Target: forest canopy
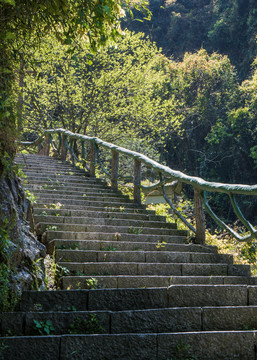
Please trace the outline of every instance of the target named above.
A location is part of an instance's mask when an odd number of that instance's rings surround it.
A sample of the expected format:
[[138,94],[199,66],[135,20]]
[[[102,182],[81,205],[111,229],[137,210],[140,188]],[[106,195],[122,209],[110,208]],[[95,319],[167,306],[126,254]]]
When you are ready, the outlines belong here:
[[[151,22],[136,22],[135,17],[146,16],[134,10],[135,16],[131,21],[128,17],[123,22],[123,28],[133,28],[136,32],[121,31],[119,20],[124,14],[121,2],[117,9],[112,1],[105,0],[113,5],[110,16],[106,8],[102,9],[102,26],[96,31],[89,32],[89,37],[81,35],[81,20],[85,29],[91,29],[91,10],[84,8],[84,18],[77,7],[65,18],[66,5],[61,3],[60,9],[46,9],[51,13],[46,22],[44,6],[39,2],[34,5],[39,6],[37,14],[27,12],[24,20],[13,18],[13,24],[17,25],[14,35],[20,34],[18,30],[30,34],[20,39],[3,30],[6,45],[4,54],[12,60],[9,72],[3,72],[5,118],[2,122],[2,129],[8,124],[9,134],[2,130],[1,152],[10,154],[9,148],[15,142],[9,141],[16,133],[16,127],[24,138],[30,140],[47,128],[63,127],[72,131],[95,136],[124,145],[132,138],[142,151],[159,155],[159,160],[176,169],[211,180],[224,182],[252,184],[256,182],[257,168],[256,88],[257,84],[256,64],[249,73],[250,64],[256,55],[255,4],[251,1],[247,1],[246,11],[240,0],[231,0],[227,2],[206,0],[196,1],[181,0],[167,1],[150,1],[150,7],[153,14]],[[60,19],[66,19],[67,23],[71,24],[78,15],[76,31],[63,23],[63,31],[56,25]],[[27,3],[20,0],[14,3],[20,5],[20,14],[24,14]],[[12,7],[12,1],[2,1],[8,9]],[[145,30],[145,34],[137,33],[139,29]],[[27,15],[32,17],[34,24],[28,20]],[[41,38],[37,36],[43,28]]]
[[164,53],[168,56],[172,56],[176,59],[181,60],[186,52],[193,52],[198,50],[202,47],[210,53],[217,52],[228,56],[232,64],[236,66],[239,76],[241,80],[246,78],[251,70],[251,65],[257,54],[256,42],[257,24],[257,2],[252,0],[150,0],[150,8],[152,15],[151,21],[147,22],[140,22],[132,21],[128,18],[123,19],[125,26],[134,31],[141,31],[150,36],[151,40],[156,42],[158,46],[163,48]]

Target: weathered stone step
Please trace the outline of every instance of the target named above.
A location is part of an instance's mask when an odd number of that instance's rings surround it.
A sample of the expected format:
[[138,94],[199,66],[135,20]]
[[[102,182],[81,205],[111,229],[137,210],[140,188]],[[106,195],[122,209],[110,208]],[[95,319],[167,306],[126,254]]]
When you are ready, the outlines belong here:
[[60,174],[66,175],[71,173],[76,174],[89,176],[88,172],[87,172],[83,169],[76,168],[71,166],[66,166],[61,164],[58,166],[59,165],[55,165],[49,166],[50,165],[44,166],[29,166],[31,167],[24,166],[22,171],[26,174],[32,174],[30,175],[37,174],[51,174],[55,175]]
[[78,224],[83,225],[81,224],[94,225],[102,225],[123,226],[127,226],[135,228],[140,228],[144,226],[155,228],[169,228],[174,229],[174,224],[172,223],[161,222],[157,221],[143,220],[138,219],[134,220],[128,219],[104,218],[80,217],[60,216],[48,215],[49,216],[43,215],[35,215],[34,217],[36,223],[42,223],[55,224],[59,223],[64,224],[66,223],[71,224]]
[[40,200],[41,201],[46,203],[50,201],[55,202],[53,201],[57,201],[68,204],[69,203],[76,204],[78,201],[78,205],[83,204],[84,201],[89,201],[87,202],[94,201],[103,202],[122,203],[132,203],[128,196],[119,195],[110,193],[111,194],[86,194],[85,192],[84,196],[78,195],[68,195],[60,194],[57,192],[53,192],[53,194],[42,193],[38,193],[37,196],[39,196]]
[[[256,285],[257,281],[250,277],[240,276],[188,276],[142,275],[107,275],[103,276],[95,275],[90,276],[82,275],[80,271],[73,270],[72,275],[69,279],[63,278],[62,281],[62,285],[63,289],[87,289],[92,287],[92,281],[96,289],[98,287],[102,289],[114,289],[137,288],[158,288],[167,287],[173,285],[190,285],[194,284],[205,285],[232,285],[236,284],[249,285]],[[77,278],[72,278],[78,274]]]
[[49,199],[40,199],[41,201],[44,200],[44,202],[39,202],[37,203],[37,207],[43,207],[48,206],[48,204],[60,203],[60,201],[63,206],[69,207],[73,206],[72,210],[73,209],[87,208],[85,209],[87,209],[92,206],[93,207],[99,207],[107,209],[112,209],[114,208],[119,209],[119,208],[123,210],[128,208],[139,209],[144,209],[147,207],[143,205],[137,205],[133,203],[129,202],[125,200],[122,201],[120,200],[116,202],[112,199],[104,197],[100,200],[99,201],[87,200],[87,198],[81,200]]
[[158,333],[140,334],[116,334],[80,335],[67,335],[23,337],[12,337],[3,339],[5,346],[3,353],[6,359],[13,359],[26,360],[30,359],[45,360],[69,360],[73,358],[80,360],[97,360],[101,359],[110,360],[145,360],[190,359],[213,360],[254,360],[256,353],[256,331],[217,331],[205,332],[201,332]]
[[[84,206],[68,205],[61,204],[57,202],[58,203],[52,203],[44,204],[37,201],[35,205],[35,211],[39,211],[41,213],[45,211],[56,211],[56,213],[60,213],[60,210],[64,211],[64,216],[71,216],[71,214],[75,214],[82,215],[86,213],[90,214],[92,216],[102,213],[111,216],[117,214],[129,214],[133,216],[141,216],[142,214],[148,216],[148,215],[156,217],[154,210],[146,210],[146,206],[139,207],[136,205],[133,207],[125,207],[123,206],[117,207],[105,205],[106,206],[89,206],[85,208]],[[163,216],[158,218],[163,219]]]
[[40,180],[38,181],[33,181],[33,183],[26,183],[25,186],[27,189],[31,189],[31,191],[48,189],[52,189],[71,190],[78,189],[76,190],[84,191],[94,189],[95,191],[99,191],[109,189],[111,188],[107,186],[107,184],[100,182],[95,182],[95,180],[88,180],[88,181],[81,184],[68,182],[51,181],[47,180],[47,181]]
[[[84,274],[88,276],[98,276],[102,275],[106,276],[119,275],[154,276],[166,276],[172,279],[173,276],[209,276],[210,278],[213,276],[243,276],[250,277],[250,266],[245,265],[221,264],[223,263],[215,264],[193,263],[161,263],[119,262],[61,262],[57,262],[62,266],[66,267],[73,273]],[[77,283],[78,279],[74,276],[72,280],[72,276],[63,277],[64,282],[68,287],[69,280]],[[160,285],[150,283],[152,287],[158,287],[167,286],[170,284]],[[132,280],[126,287],[136,287]],[[143,287],[147,285],[139,285]]]
[[115,234],[115,233],[124,234],[122,233],[129,234],[139,234],[146,235],[144,234],[159,235],[183,235],[186,233],[182,230],[176,230],[176,224],[170,224],[169,229],[163,228],[139,227],[123,226],[101,225],[90,225],[63,223],[45,223],[41,223],[37,224],[37,229],[38,233],[42,233],[48,230],[52,230],[72,232],[95,232],[99,233],[103,232]]
[[[68,182],[79,183],[83,184],[85,182],[89,183],[95,181],[91,178],[87,178],[89,177],[73,174],[75,175],[60,175],[56,174],[51,177],[51,176],[45,178],[44,182],[57,180],[61,182],[63,181]],[[36,174],[34,175],[30,174],[26,174],[27,178],[27,181],[33,182],[38,180],[42,180],[42,178],[41,174]]]
[[175,307],[216,307],[220,306],[224,307],[229,306],[257,306],[257,286],[243,285],[173,285],[168,288],[152,288],[148,289],[144,288],[111,289],[69,290],[45,291],[25,291],[22,295],[20,310],[24,312],[36,311],[37,304],[40,304],[40,311],[64,311],[73,306],[79,311],[91,311],[104,310],[117,311],[128,310],[153,309]]
[[[73,311],[45,312],[29,312],[3,313],[1,331],[2,336],[11,332],[17,336],[32,335],[37,334],[34,321],[41,322],[51,321],[53,327],[52,334],[58,335],[63,334],[69,334],[74,328],[76,324],[83,324],[84,320],[90,324],[93,318],[97,324],[91,331],[95,333],[114,334],[131,333],[155,333],[180,332],[199,331],[250,330],[256,330],[257,326],[257,306],[229,306],[227,307],[177,307],[157,309],[137,310],[127,310],[115,312],[107,311]],[[84,326],[84,331],[90,331],[90,326]]]
[[30,165],[35,165],[42,166],[43,163],[45,165],[50,164],[54,164],[52,165],[58,164],[71,166],[73,167],[72,163],[68,161],[64,161],[59,159],[48,156],[39,155],[33,154],[17,154],[15,157],[15,162],[24,163]]
[[41,178],[33,179],[27,178],[26,181],[30,184],[39,185],[43,185],[47,184],[52,185],[67,185],[74,188],[79,187],[77,186],[83,187],[87,187],[92,186],[92,188],[100,184],[99,188],[106,187],[107,185],[101,182],[96,180],[93,178],[88,178],[88,181],[86,177],[78,177],[78,179],[67,179],[67,177],[61,178],[63,179],[57,178],[51,178],[49,177],[44,180]]
[[34,205],[34,215],[45,216],[51,215],[56,216],[80,217],[108,219],[114,218],[119,219],[124,219],[135,220],[137,219],[147,221],[156,221],[165,222],[165,216],[155,215],[154,211],[150,210],[144,210],[140,209],[140,210],[136,209],[134,213],[130,208],[131,213],[126,210],[118,211],[120,209],[115,209],[116,211],[106,211],[106,207],[101,211],[79,210],[71,210],[68,208],[64,209],[62,208],[57,210],[51,209],[47,209],[37,208],[37,204]]
[[25,168],[34,168],[32,169],[42,168],[46,169],[50,166],[51,167],[57,166],[70,167],[70,168],[83,170],[80,166],[76,166],[72,164],[72,163],[68,161],[64,161],[52,158],[49,158],[43,156],[33,159],[27,159],[19,158],[15,157],[15,162],[19,164],[24,165]]
[[162,251],[194,252],[217,253],[217,247],[213,246],[193,244],[176,244],[162,243],[138,242],[110,241],[112,242],[106,241],[82,240],[74,240],[56,239],[48,242],[48,249],[52,254],[55,247],[56,250],[61,249],[69,249],[92,250],[115,251],[115,250],[122,251],[157,251],[155,250]]
[[172,286],[173,285],[192,285],[196,284],[201,285],[208,285],[212,284],[219,285],[241,285],[239,284],[246,285],[257,285],[257,279],[256,277],[246,276],[173,276],[170,282]]
[[186,236],[186,231],[182,230],[174,230],[174,236],[168,235],[163,235],[141,234],[127,234],[125,233],[121,234],[117,232],[113,233],[97,232],[81,232],[55,231],[48,230],[46,233],[46,243],[54,239],[79,240],[93,240],[116,241],[144,242],[153,242],[157,244],[159,242],[163,242],[181,244],[185,243],[187,239]]
[[47,242],[54,239],[81,240],[86,240],[125,241],[152,242],[159,243],[157,242],[182,243],[186,243],[186,231],[182,230],[172,229],[165,231],[167,229],[160,229],[146,228],[138,233],[136,231],[130,232],[128,227],[128,232],[126,233],[124,229],[125,227],[97,226],[84,226],[82,225],[77,227],[72,225],[65,225],[61,226],[58,224],[41,224],[43,223],[37,225],[37,234],[43,234],[46,230],[46,236]]
[[[56,162],[57,161],[62,161],[58,159],[53,157],[36,154],[32,154],[30,153],[24,154],[20,153],[18,154],[17,154],[15,158],[20,159],[30,159],[30,161],[34,159],[34,160],[38,161],[38,159],[42,159],[43,162],[43,160]],[[65,161],[64,162],[65,164]]]
[[52,170],[50,169],[45,170],[39,169],[35,170],[34,168],[33,170],[23,169],[23,173],[28,177],[26,178],[35,177],[39,177],[39,176],[44,179],[52,178],[55,179],[59,177],[60,176],[74,176],[79,177],[77,176],[86,177],[86,179],[89,179],[89,174],[82,170],[72,169],[74,170],[66,169],[59,169],[53,168]]
[[226,254],[201,253],[193,252],[182,252],[164,251],[160,252],[155,249],[155,251],[107,251],[103,250],[98,251],[90,250],[63,250],[57,249],[55,253],[57,263],[58,262],[74,262],[79,263],[92,262],[90,263],[99,262],[112,262],[155,263],[198,263],[209,264],[220,263],[233,264],[233,256]]
[[37,175],[41,173],[45,176],[61,174],[65,174],[69,175],[69,173],[72,175],[77,174],[83,176],[89,177],[89,172],[88,174],[87,170],[74,167],[72,165],[52,164],[35,165],[20,163],[17,164],[19,165],[25,175]]
[[75,167],[74,168],[71,164],[59,163],[60,162],[54,163],[51,162],[47,163],[41,163],[32,162],[34,163],[28,162],[25,163],[21,161],[15,161],[16,164],[18,164],[24,173],[29,172],[35,172],[39,171],[46,172],[50,171],[51,172],[65,171],[72,172],[77,171],[86,174],[88,174],[86,170]]
[[[71,196],[75,197],[82,198],[86,196],[98,196],[119,197],[123,197],[128,198],[128,196],[124,195],[120,192],[115,192],[109,187],[104,188],[106,189],[101,189],[97,190],[91,187],[80,189],[72,188],[68,189],[63,187],[59,187],[57,188],[50,186],[52,187],[48,188],[37,189],[37,195],[42,196],[53,196],[51,195],[58,196]],[[30,187],[26,186],[27,189],[30,189]]]

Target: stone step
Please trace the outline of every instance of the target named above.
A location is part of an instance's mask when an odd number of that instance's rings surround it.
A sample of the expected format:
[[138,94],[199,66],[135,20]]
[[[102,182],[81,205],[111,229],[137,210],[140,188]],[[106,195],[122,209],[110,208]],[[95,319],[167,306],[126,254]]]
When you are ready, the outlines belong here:
[[37,177],[33,177],[27,176],[26,180],[28,183],[39,184],[67,184],[72,187],[76,187],[78,186],[99,184],[105,186],[107,185],[103,181],[103,180],[93,178],[81,177],[82,176],[74,177],[69,177],[65,176],[61,177],[48,177],[44,179],[43,178],[39,176]]
[[26,162],[29,164],[37,165],[48,164],[61,164],[66,165],[73,166],[71,162],[67,161],[64,161],[60,159],[49,156],[46,156],[34,154],[17,154],[15,157],[15,162]]
[[63,173],[65,172],[70,173],[68,172],[80,174],[87,176],[89,176],[89,174],[87,170],[76,167],[71,166],[73,165],[65,164],[64,165],[57,163],[53,163],[45,164],[47,163],[41,164],[35,164],[20,162],[15,161],[15,162],[22,170],[25,174],[34,174],[43,173],[45,174],[52,173],[50,174]]
[[15,163],[22,166],[26,169],[39,169],[45,170],[49,168],[53,169],[58,167],[62,169],[62,168],[79,169],[80,171],[80,168],[72,165],[72,163],[66,161],[66,162],[59,160],[52,160],[45,161],[40,158],[33,160],[24,159],[15,157]]
[[101,211],[79,210],[71,210],[68,208],[64,209],[62,208],[57,210],[37,208],[37,203],[34,206],[34,214],[40,216],[46,216],[50,215],[57,216],[80,217],[108,219],[112,218],[121,219],[135,220],[137,219],[141,221],[154,221],[165,222],[165,217],[163,216],[155,215],[154,211],[148,210],[140,210],[136,209],[135,212],[128,212],[122,211],[118,211],[120,209],[115,209],[116,211],[107,212],[105,208]]
[[[102,276],[122,275],[145,276],[148,285],[144,284],[139,286],[161,287],[171,285],[172,277],[177,276],[209,276],[210,278],[214,276],[243,276],[250,277],[250,267],[246,265],[226,264],[218,263],[220,264],[188,263],[166,263],[124,262],[65,262],[58,261],[59,265],[63,266],[70,270],[72,274],[84,274],[88,276]],[[168,282],[163,285],[158,285],[158,282],[154,284],[147,278],[152,276],[156,276],[157,278],[161,276],[166,276]],[[64,278],[64,284],[68,286],[70,281],[74,281],[77,285],[77,280],[83,280],[81,275],[81,279],[77,279],[76,277],[68,276]],[[130,281],[129,287],[137,287],[133,281]],[[120,281],[124,281],[122,276]]]
[[255,359],[256,351],[256,331],[202,331],[200,332],[155,333],[143,334],[127,334],[69,335],[35,336],[31,336],[3,338],[5,346],[3,350],[3,356],[7,359],[13,359],[26,360],[30,359],[45,360],[69,360],[73,358],[79,360],[97,360],[101,359],[110,360],[144,360],[148,359],[155,360],[180,359],[223,360],[246,360]]
[[176,225],[177,224],[173,224],[173,229],[171,223],[168,229],[162,228],[141,227],[123,226],[101,225],[72,224],[68,223],[59,223],[55,222],[50,224],[46,222],[44,223],[37,223],[37,233],[41,234],[49,229],[49,230],[53,230],[65,232],[75,232],[79,233],[84,232],[84,233],[89,232],[101,233],[103,232],[115,234],[117,233],[121,234],[139,234],[146,235],[144,234],[159,235],[185,235],[185,230],[179,230],[175,229]]
[[125,233],[121,234],[117,232],[113,233],[98,232],[75,232],[69,231],[71,232],[65,231],[54,231],[48,230],[46,233],[46,243],[47,243],[54,239],[77,240],[93,240],[116,241],[120,241],[141,242],[153,242],[156,244],[163,241],[169,243],[182,244],[187,241],[186,235],[186,231],[182,230],[174,230],[174,236],[168,235],[163,235],[141,234],[133,234]]
[[39,190],[43,190],[46,188],[59,190],[57,189],[64,190],[72,190],[76,189],[82,191],[84,191],[93,189],[96,191],[101,190],[99,191],[103,191],[111,188],[106,184],[101,182],[97,182],[91,178],[87,182],[83,182],[82,184],[66,182],[52,181],[46,180],[48,181],[41,180],[37,181],[33,181],[33,183],[28,182],[24,185],[27,189],[31,189],[31,191]]
[[[136,310],[125,310],[116,312],[108,311],[74,311],[68,309],[57,312],[29,312],[3,313],[2,316],[1,332],[2,336],[11,332],[17,336],[22,336],[39,335],[35,328],[35,322],[42,322],[51,321],[54,328],[52,334],[57,335],[64,334],[68,334],[73,331],[79,332],[78,325],[80,324],[81,330],[85,333],[90,330],[94,333],[114,334],[139,333],[158,333],[200,331],[257,330],[257,306],[228,306],[226,307],[175,307],[158,309]],[[95,323],[94,329],[92,327],[92,318]]]
[[57,176],[79,176],[89,178],[89,173],[84,170],[80,169],[72,168],[68,167],[64,168],[62,166],[58,167],[56,166],[51,167],[53,168],[48,167],[38,168],[32,167],[34,168],[29,168],[23,167],[22,170],[25,175],[29,177],[29,176],[36,177],[40,176],[44,178],[52,177],[54,178]]
[[83,276],[80,271],[72,270],[72,277],[66,279],[66,277],[62,279],[62,289],[87,289],[91,288],[110,289],[139,288],[158,288],[167,287],[173,285],[190,285],[194,284],[205,285],[232,285],[236,284],[249,285],[256,285],[257,281],[251,277],[239,276],[169,276],[161,275],[163,276],[151,275],[109,275],[101,276],[97,275],[87,276]]
[[66,250],[56,249],[55,253],[56,261],[59,262],[74,262],[78,263],[80,262],[84,263],[89,262],[89,263],[102,262],[116,262],[120,263],[124,262],[143,263],[188,263],[186,264],[195,263],[209,264],[220,263],[233,264],[233,256],[226,254],[201,253],[193,252],[185,252],[164,251],[160,252],[155,249],[155,251],[115,251],[107,251],[103,250],[98,251],[90,250]]
[[[171,243],[178,243],[176,244],[186,243],[187,240],[185,231],[173,229],[169,231],[169,234],[161,234],[160,228],[154,235],[155,229],[146,228],[144,233],[137,234],[131,233],[119,232],[123,227],[117,227],[112,232],[110,227],[108,230],[106,225],[102,227],[102,232],[99,231],[100,227],[95,227],[95,231],[91,231],[91,226],[83,227],[84,231],[80,231],[75,227],[69,224],[69,232],[65,226],[62,230],[58,229],[58,225],[37,224],[37,234],[42,235],[46,230],[45,238],[47,243],[54,239],[77,240],[93,240],[116,241],[146,242],[153,242],[156,244],[164,242]],[[82,230],[82,225],[78,228]],[[105,229],[109,232],[104,232]]]
[[82,240],[80,241],[60,239],[56,239],[48,242],[48,249],[51,254],[53,253],[54,247],[57,251],[59,249],[63,250],[68,249],[92,250],[115,251],[155,251],[157,250],[161,252],[164,251],[189,252],[198,252],[213,253],[217,253],[217,247],[213,246],[193,244],[192,243],[186,244],[176,244],[162,243],[138,242],[110,241],[112,242],[106,241]]
[[48,167],[42,166],[36,166],[38,167],[33,166],[29,167],[25,166],[23,167],[23,171],[25,174],[34,175],[44,175],[46,176],[50,174],[53,175],[60,175],[58,174],[65,175],[75,175],[73,174],[82,175],[86,175],[88,178],[89,174],[85,170],[76,168],[71,166],[63,166],[60,164],[59,168],[55,165],[51,166],[53,167],[47,166]]
[[[88,183],[93,182],[92,179],[86,176],[76,175],[77,174],[71,175],[60,175],[56,174],[51,177],[52,176],[46,176],[44,180],[45,182],[50,181],[55,181],[57,180],[61,182],[63,181],[68,182],[74,182],[84,184],[82,183],[87,182]],[[42,180],[42,175],[40,174],[36,174],[34,175],[30,174],[26,174],[27,178],[28,181],[33,182],[38,180]]]
[[[125,209],[129,208],[138,209],[144,209],[147,207],[143,205],[138,205],[131,202],[125,200],[121,201],[119,198],[117,202],[116,203],[115,199],[109,198],[109,199],[105,197],[98,201],[90,200],[87,199],[87,198],[79,200],[51,199],[51,198],[47,199],[40,199],[40,202],[37,202],[37,207],[44,207],[49,205],[47,204],[53,204],[60,203],[64,206],[69,207],[73,206],[72,210],[73,209],[87,208],[85,209],[87,209],[92,206],[93,207],[99,207],[111,209],[114,208],[120,208]],[[40,206],[38,205],[41,204]]]
[[[124,195],[120,192],[115,192],[109,187],[104,188],[106,189],[101,189],[97,190],[91,187],[80,189],[76,189],[72,188],[68,189],[63,187],[54,188],[51,184],[49,189],[48,187],[45,188],[37,189],[37,195],[42,196],[70,196],[78,198],[82,198],[86,196],[98,196],[119,197],[123,197],[128,198],[128,196]],[[26,185],[26,189],[30,189],[32,190],[33,189]]]
[[145,220],[135,219],[137,220],[125,219],[108,218],[76,217],[67,216],[41,215],[34,215],[35,223],[42,223],[55,224],[59,223],[64,224],[66,223],[71,224],[78,224],[83,225],[81,224],[94,225],[102,225],[123,226],[127,226],[135,228],[140,228],[144,226],[155,228],[167,228],[174,229],[174,224],[170,223],[155,221]]
[[82,196],[78,195],[66,195],[60,194],[57,192],[53,192],[53,194],[41,193],[37,193],[37,196],[39,196],[41,202],[45,202],[46,203],[50,201],[54,202],[55,201],[60,201],[60,202],[68,204],[68,203],[75,204],[78,202],[78,205],[83,204],[84,201],[89,201],[87,202],[94,201],[102,202],[125,203],[133,203],[129,199],[129,197],[117,194],[88,194],[84,193]]
[[36,305],[40,305],[40,311],[65,311],[73,306],[79,311],[89,311],[106,310],[115,311],[164,308],[175,307],[202,307],[253,306],[257,306],[257,286],[243,285],[194,285],[173,285],[167,288],[149,288],[103,289],[71,290],[41,291],[25,291],[22,295],[20,306],[20,310],[24,312],[39,311],[35,309]]
[[34,162],[32,163],[27,161],[25,162],[16,160],[15,163],[21,168],[23,172],[35,172],[40,171],[45,172],[52,171],[53,173],[57,171],[72,171],[70,172],[76,171],[83,172],[87,174],[88,174],[86,169],[82,169],[78,167],[75,167],[71,164],[67,163],[58,163],[60,162],[55,163],[51,162],[45,163],[46,162],[41,163],[37,162],[39,163]]
[[36,205],[35,203],[36,208],[41,210],[41,212],[48,209],[52,211],[53,210],[67,209],[68,212],[76,210],[77,211],[102,212],[106,212],[109,214],[120,212],[120,213],[143,214],[150,214],[154,215],[156,213],[150,210],[146,210],[146,206],[142,205],[141,206],[134,204],[124,204],[124,206],[120,206],[114,203],[110,204],[105,204],[97,202],[93,205],[84,206],[64,204],[57,201],[52,203],[50,202],[45,204],[37,200]]

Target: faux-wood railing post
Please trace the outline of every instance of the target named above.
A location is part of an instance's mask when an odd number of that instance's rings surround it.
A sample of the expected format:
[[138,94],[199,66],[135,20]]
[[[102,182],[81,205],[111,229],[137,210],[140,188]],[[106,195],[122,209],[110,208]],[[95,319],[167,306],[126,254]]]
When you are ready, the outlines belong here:
[[50,150],[50,145],[51,135],[47,134],[46,135],[46,142],[44,150],[44,154],[45,156],[49,156]]
[[134,162],[134,202],[140,204],[141,204],[140,184],[141,182],[141,162],[137,159],[135,159]]
[[111,171],[111,187],[115,190],[119,189],[118,188],[118,175],[119,157],[119,153],[117,151],[113,150],[112,149],[112,154]]
[[42,139],[38,144],[38,149],[37,153],[38,155],[42,155]]
[[86,156],[85,146],[85,142],[83,141],[81,141],[82,155],[82,159],[85,160]]
[[205,242],[205,219],[204,212],[202,204],[201,195],[200,191],[198,189],[194,188],[194,202],[195,212],[196,232],[196,243],[199,244],[204,244]]
[[50,150],[50,136],[51,135],[47,134],[45,136],[45,144],[43,148],[40,147],[41,143],[39,144],[38,149],[38,155],[49,156]]
[[90,144],[90,176],[95,177],[95,157],[96,155],[95,150],[95,146],[93,141],[91,141]]
[[66,135],[62,134],[61,146],[60,153],[61,160],[65,161],[66,159],[67,154],[67,150],[65,145]]

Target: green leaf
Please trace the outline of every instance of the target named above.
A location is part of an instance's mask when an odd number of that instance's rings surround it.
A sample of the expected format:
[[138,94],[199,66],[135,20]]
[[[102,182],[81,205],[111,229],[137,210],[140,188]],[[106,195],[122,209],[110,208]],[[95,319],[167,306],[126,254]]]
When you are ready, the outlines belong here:
[[2,2],[7,3],[13,6],[17,5],[16,4],[15,0],[0,0]]

